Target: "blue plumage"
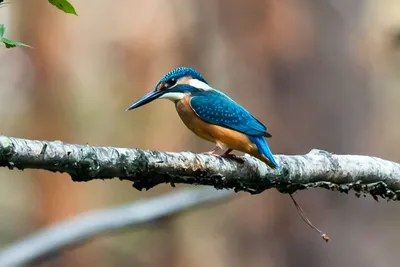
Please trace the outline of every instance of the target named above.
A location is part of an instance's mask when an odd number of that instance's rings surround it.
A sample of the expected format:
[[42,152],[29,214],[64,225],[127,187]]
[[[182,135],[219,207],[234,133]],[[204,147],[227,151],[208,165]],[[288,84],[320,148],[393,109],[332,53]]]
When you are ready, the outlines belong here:
[[267,131],[267,128],[244,108],[223,93],[216,90],[206,90],[204,91],[199,91],[192,95],[190,102],[191,107],[200,118],[207,122],[234,130],[246,134],[251,142],[255,144],[260,154],[264,155],[275,167],[279,168],[278,164],[275,160],[269,147],[264,137],[272,137]]
[[248,135],[271,137],[271,135],[267,132],[267,128],[255,118],[245,109],[230,98],[224,94],[216,90],[207,90],[198,92],[191,97],[190,102],[191,107],[200,118],[210,123],[229,128]]
[[260,153],[261,154],[267,157],[270,162],[277,168],[279,168],[279,164],[276,162],[268,145],[266,141],[263,137],[257,136],[248,136],[249,140],[256,145],[258,150]]
[[167,82],[172,79],[176,80],[182,77],[190,76],[194,79],[196,79],[205,83],[208,84],[206,80],[204,78],[199,72],[192,68],[186,67],[179,67],[172,70],[163,76],[156,85],[156,89],[160,84]]
[[[165,98],[174,102],[178,112],[187,127],[200,137],[212,142],[216,142],[217,148],[210,153],[213,154],[218,148],[222,148],[220,143],[229,148],[223,155],[228,155],[232,149],[248,153],[263,161],[272,168],[277,168],[279,167],[272,154],[264,137],[271,137],[265,126],[240,105],[223,93],[211,88],[201,74],[193,68],[183,67],[179,67],[169,72],[160,79],[153,90],[129,106],[127,110],[135,109],[159,98]],[[210,124],[216,125],[236,131],[236,133],[231,131],[226,132],[219,129],[219,127],[211,127]],[[200,119],[191,119],[197,115]]]

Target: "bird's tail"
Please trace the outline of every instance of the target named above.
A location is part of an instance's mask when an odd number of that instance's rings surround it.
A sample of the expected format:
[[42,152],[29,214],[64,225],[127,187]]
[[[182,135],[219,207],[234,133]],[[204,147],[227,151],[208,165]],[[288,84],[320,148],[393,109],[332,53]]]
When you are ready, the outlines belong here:
[[251,142],[255,144],[257,146],[258,152],[259,153],[255,153],[251,154],[253,156],[259,159],[265,163],[269,166],[274,169],[279,168],[279,164],[275,161],[274,157],[264,137],[260,136],[250,136],[249,138]]

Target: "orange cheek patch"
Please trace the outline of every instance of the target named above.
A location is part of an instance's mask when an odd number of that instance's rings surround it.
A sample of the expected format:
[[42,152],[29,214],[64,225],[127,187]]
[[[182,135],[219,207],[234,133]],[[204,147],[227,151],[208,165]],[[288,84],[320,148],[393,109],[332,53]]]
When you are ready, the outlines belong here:
[[164,88],[164,83],[161,83],[157,88],[157,90],[160,90]]
[[184,77],[180,79],[179,80],[177,83],[178,84],[189,84],[189,83],[192,78],[191,76],[188,76]]

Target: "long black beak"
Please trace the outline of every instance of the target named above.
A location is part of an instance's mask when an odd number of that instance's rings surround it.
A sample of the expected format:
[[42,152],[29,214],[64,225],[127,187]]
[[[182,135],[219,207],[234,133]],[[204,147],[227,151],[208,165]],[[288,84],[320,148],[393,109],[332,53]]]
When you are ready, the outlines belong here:
[[130,106],[128,107],[126,111],[128,111],[139,107],[151,102],[161,96],[163,92],[159,90],[155,90],[151,91],[135,102]]

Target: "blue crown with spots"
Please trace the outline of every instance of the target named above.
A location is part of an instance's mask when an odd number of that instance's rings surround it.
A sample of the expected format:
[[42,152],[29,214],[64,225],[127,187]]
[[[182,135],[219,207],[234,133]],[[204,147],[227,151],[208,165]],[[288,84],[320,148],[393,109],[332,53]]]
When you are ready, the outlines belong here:
[[169,72],[161,78],[158,84],[169,81],[170,79],[174,78],[177,80],[180,78],[187,76],[191,76],[194,79],[196,79],[208,84],[207,82],[201,74],[196,70],[192,68],[186,67],[179,67]]

